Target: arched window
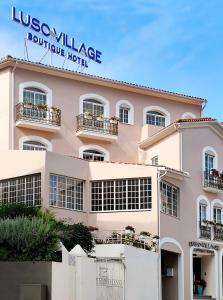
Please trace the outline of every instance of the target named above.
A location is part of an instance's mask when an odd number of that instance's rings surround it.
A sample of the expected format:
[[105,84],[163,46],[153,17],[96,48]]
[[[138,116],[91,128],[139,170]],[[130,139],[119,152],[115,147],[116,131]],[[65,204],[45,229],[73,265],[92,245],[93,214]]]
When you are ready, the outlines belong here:
[[79,114],[82,114],[87,112],[91,114],[96,116],[100,116],[109,117],[109,102],[107,99],[100,95],[96,94],[92,94],[88,93],[90,94],[85,94],[80,96],[79,101]]
[[19,139],[19,149],[22,150],[31,150],[44,151],[42,150],[52,151],[52,145],[50,141],[42,137],[38,136],[24,136]]
[[119,118],[119,122],[125,124],[134,124],[134,108],[132,104],[127,100],[121,100],[117,102],[116,107],[116,117]]
[[147,124],[151,125],[160,126],[164,127],[169,125],[170,123],[170,114],[168,111],[161,107],[157,106],[148,106],[150,107],[145,107],[143,111],[143,124]]
[[42,151],[47,150],[46,144],[45,146],[44,144],[37,141],[25,141],[23,144],[23,150],[31,150]]
[[155,111],[148,111],[146,114],[146,124],[154,125],[158,126],[162,126],[165,127],[165,121],[166,123],[165,115],[163,113]]
[[85,99],[83,102],[83,113],[89,113],[95,116],[104,116],[104,105],[99,101],[92,99]]
[[210,174],[211,169],[217,169],[218,167],[218,158],[217,153],[212,147],[208,146],[203,149],[203,170],[206,174]]
[[47,97],[46,93],[42,90],[38,88],[34,87],[27,87],[23,89],[23,103],[27,103],[34,105],[39,105],[39,104],[43,105],[47,105]]
[[219,224],[223,224],[223,204],[222,200],[218,199],[214,199],[211,203],[211,209],[212,219],[215,223]]
[[104,161],[105,159],[105,155],[104,153],[97,150],[91,149],[87,149],[89,150],[84,150],[83,153],[83,159],[97,161]]

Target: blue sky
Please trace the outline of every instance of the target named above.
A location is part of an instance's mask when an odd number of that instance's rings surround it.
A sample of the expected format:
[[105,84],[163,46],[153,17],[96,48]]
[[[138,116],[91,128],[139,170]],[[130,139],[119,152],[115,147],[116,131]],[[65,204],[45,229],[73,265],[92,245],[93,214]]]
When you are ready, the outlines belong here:
[[[208,116],[212,116],[223,121],[223,26],[223,0],[206,1],[202,0],[128,0],[124,1],[118,0],[65,0],[59,1],[53,0],[21,1],[0,0],[0,58],[9,53],[17,57],[24,58],[24,29],[11,20],[11,10],[12,6],[29,14],[64,32],[69,34],[80,42],[84,42],[102,51],[102,65],[91,62],[86,72],[88,73],[167,90],[205,98],[209,101],[204,114]],[[30,60],[39,61],[45,51],[41,47],[27,43]],[[53,63],[60,66],[64,62],[53,57]],[[49,56],[46,56],[45,62],[49,62]],[[77,68],[69,64],[65,67]]]

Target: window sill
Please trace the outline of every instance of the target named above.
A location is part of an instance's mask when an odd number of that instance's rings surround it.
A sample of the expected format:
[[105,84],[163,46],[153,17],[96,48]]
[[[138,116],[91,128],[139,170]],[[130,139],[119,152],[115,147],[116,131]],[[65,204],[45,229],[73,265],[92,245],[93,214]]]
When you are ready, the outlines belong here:
[[119,125],[128,125],[133,126],[135,124],[130,123],[126,123],[119,121]]
[[53,205],[49,205],[49,207],[59,209],[68,210],[74,212],[74,211],[80,213],[87,213],[87,212],[83,210],[79,210],[70,208],[61,207]]
[[110,211],[92,211],[88,212],[91,214],[100,213],[129,213],[134,212],[134,213],[138,212],[139,213],[146,212],[150,212],[153,210],[151,209],[143,209],[139,210],[118,210],[114,211],[116,210]]

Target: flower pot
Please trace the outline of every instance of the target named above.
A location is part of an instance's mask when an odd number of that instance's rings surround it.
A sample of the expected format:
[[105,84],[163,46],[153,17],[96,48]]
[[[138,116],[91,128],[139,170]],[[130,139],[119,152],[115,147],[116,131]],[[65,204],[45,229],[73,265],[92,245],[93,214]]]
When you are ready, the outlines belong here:
[[117,120],[110,120],[110,123],[113,124],[117,124],[118,123]]
[[197,294],[199,295],[203,295],[203,287],[199,286],[197,288]]
[[128,234],[134,234],[134,231],[129,229],[125,229],[125,233]]
[[34,106],[31,104],[26,104],[25,102],[24,107],[24,108],[28,108],[30,109]]

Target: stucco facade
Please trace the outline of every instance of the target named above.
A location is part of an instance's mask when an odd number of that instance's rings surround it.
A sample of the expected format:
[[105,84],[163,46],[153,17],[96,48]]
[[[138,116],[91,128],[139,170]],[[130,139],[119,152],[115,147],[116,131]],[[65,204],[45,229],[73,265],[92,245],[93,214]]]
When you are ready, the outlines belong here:
[[[215,299],[223,299],[222,275],[223,229],[218,223],[223,223],[223,180],[220,174],[213,174],[213,170],[223,170],[223,159],[221,155],[223,147],[223,128],[215,119],[201,117],[203,107],[206,101],[202,99],[77,73],[7,57],[0,61],[0,85],[2,96],[2,104],[0,110],[0,202],[11,202],[20,201],[39,204],[44,207],[51,207],[59,218],[66,219],[70,222],[82,222],[87,225],[98,227],[99,231],[110,230],[124,230],[127,225],[133,226],[137,232],[147,231],[160,236],[159,254],[160,258],[159,293],[162,300],[192,300],[196,291],[195,283],[196,279],[203,279],[208,283],[203,293]],[[35,149],[47,151],[30,151]],[[32,191],[23,192],[28,188]],[[16,185],[16,190],[10,187]]]

